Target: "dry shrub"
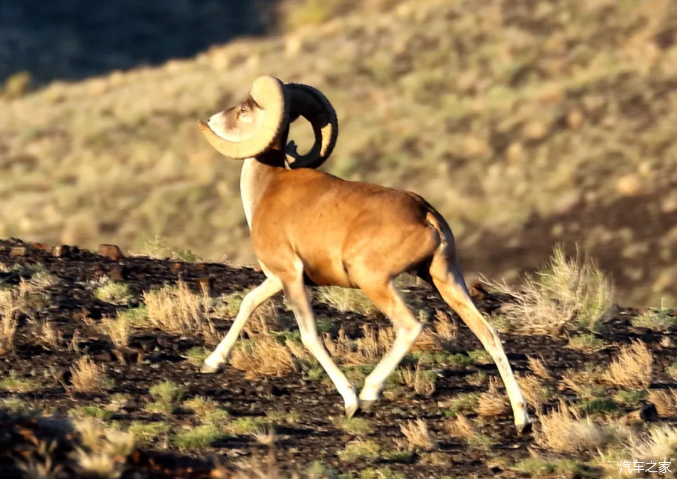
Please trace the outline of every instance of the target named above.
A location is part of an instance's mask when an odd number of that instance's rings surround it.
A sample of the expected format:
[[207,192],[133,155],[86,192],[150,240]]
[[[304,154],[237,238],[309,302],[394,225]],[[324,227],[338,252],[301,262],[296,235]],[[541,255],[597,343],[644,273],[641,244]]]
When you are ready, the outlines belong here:
[[446,422],[445,427],[450,435],[456,437],[460,437],[466,440],[476,435],[478,432],[476,428],[468,418],[465,415],[459,414],[455,417],[450,419]]
[[0,314],[1,318],[0,329],[0,356],[10,353],[14,350],[14,342],[17,325],[17,318],[21,308],[21,297],[19,292],[13,289],[8,290],[0,290]]
[[449,315],[437,309],[435,319],[430,327],[426,327],[419,336],[410,350],[417,351],[440,352],[446,350],[451,342],[456,338],[457,330],[457,325],[451,319]]
[[106,373],[105,368],[101,365],[97,365],[89,356],[82,356],[70,369],[72,375],[71,380],[72,385],[75,390],[81,392],[95,392],[103,390],[111,386],[111,382]]
[[556,247],[548,265],[536,274],[536,278],[526,276],[520,292],[514,292],[504,283],[486,282],[501,293],[509,294],[514,298],[513,302],[504,304],[500,311],[500,315],[496,322],[497,328],[519,334],[530,335],[534,334],[559,335],[575,320],[581,328],[592,329],[611,305],[612,289],[610,282],[589,258],[582,261],[578,258],[568,261],[563,250]]
[[210,304],[206,289],[202,295],[193,294],[185,282],[179,281],[176,286],[166,286],[158,290],[143,292],[143,299],[147,309],[149,319],[152,325],[164,331],[174,334],[201,333],[211,329],[208,318],[209,306]]
[[419,449],[428,451],[436,449],[436,444],[429,432],[427,425],[422,419],[418,419],[415,421],[409,421],[405,424],[400,425],[401,431],[407,439],[409,443],[409,449],[412,450]]
[[535,440],[540,445],[559,452],[570,452],[593,451],[604,446],[614,439],[614,435],[608,429],[596,424],[588,417],[582,420],[578,412],[568,407],[561,399],[559,409],[548,414],[540,416],[540,429],[536,431]]
[[345,312],[352,311],[366,316],[378,310],[362,291],[355,289],[330,286],[331,287],[321,287],[317,289],[317,299],[332,306],[341,312]]
[[274,301],[268,300],[257,308],[246,323],[243,329],[248,335],[260,334],[267,335],[271,334],[271,332],[279,330],[279,315]]
[[630,389],[641,389],[648,388],[651,383],[652,379],[653,359],[652,354],[645,344],[640,341],[634,341],[630,344],[622,347],[619,354],[614,358],[609,366],[608,371],[604,374],[603,379],[609,383],[615,385]]
[[101,322],[101,328],[104,333],[108,335],[113,343],[118,347],[126,347],[129,342],[130,328],[131,330],[129,319],[125,316],[119,316],[116,318],[104,318]]
[[593,365],[586,365],[585,369],[580,370],[568,369],[562,376],[562,383],[567,387],[577,393],[581,393],[584,388],[601,383],[606,372],[606,371]]
[[74,455],[78,465],[79,472],[82,477],[91,477],[113,479],[119,478],[122,474],[127,458],[134,450],[134,439],[132,434],[103,429],[100,424],[91,419],[74,421],[74,425],[81,438],[82,447],[76,447]]
[[677,414],[677,390],[671,389],[666,390],[648,390],[648,400],[655,405],[658,414],[662,417],[671,417]]
[[677,456],[677,428],[669,425],[654,426],[647,437],[641,437],[631,436],[629,446],[631,458],[635,459],[652,460],[656,462],[661,461],[669,461],[674,460]]
[[497,379],[491,378],[488,391],[480,394],[478,401],[478,415],[488,417],[501,415],[508,409],[508,403],[504,394],[500,393],[497,388]]
[[290,349],[273,338],[262,336],[246,342],[240,342],[239,347],[233,351],[230,363],[237,369],[244,371],[246,379],[254,379],[258,377],[267,375],[281,377],[297,371],[297,366]]
[[550,379],[551,377],[550,373],[544,363],[543,358],[535,358],[531,356],[527,356],[528,360],[529,368],[538,376],[543,379]]
[[46,347],[57,348],[61,343],[63,339],[60,331],[54,327],[54,322],[47,319],[34,321],[33,325],[35,337],[38,343]]
[[391,346],[395,338],[395,334],[394,329],[390,327],[377,330],[369,325],[362,325],[363,337],[355,340],[354,341],[347,337],[343,328],[339,330],[336,341],[332,341],[329,334],[324,334],[324,343],[331,356],[341,361],[344,365],[349,366],[368,364],[376,362],[386,353]]
[[541,409],[542,405],[550,400],[552,396],[550,389],[543,385],[537,377],[531,374],[523,376],[517,376],[517,381],[524,396],[527,402],[533,406],[537,411]]
[[419,364],[417,364],[415,369],[408,368],[404,368],[399,371],[400,378],[403,383],[412,389],[418,394],[425,397],[431,396],[435,391],[436,386],[435,381],[436,373],[433,371],[420,369]]

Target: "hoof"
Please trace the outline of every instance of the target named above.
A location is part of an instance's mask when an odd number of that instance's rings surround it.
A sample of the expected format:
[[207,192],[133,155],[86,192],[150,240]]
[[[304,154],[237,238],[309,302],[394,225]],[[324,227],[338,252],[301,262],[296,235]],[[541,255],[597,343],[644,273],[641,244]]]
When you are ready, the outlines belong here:
[[375,400],[362,400],[360,406],[361,410],[362,410],[367,413],[371,411],[373,407],[376,402]]
[[347,406],[346,407],[345,412],[345,416],[347,419],[351,419],[355,415],[358,410],[358,403],[354,403],[354,404]]
[[212,374],[216,373],[221,369],[218,367],[211,366],[205,363],[203,363],[200,369],[200,372],[204,374]]
[[523,436],[521,435],[527,434],[531,432],[533,427],[533,422],[529,421],[523,424],[516,424],[516,428],[518,436]]

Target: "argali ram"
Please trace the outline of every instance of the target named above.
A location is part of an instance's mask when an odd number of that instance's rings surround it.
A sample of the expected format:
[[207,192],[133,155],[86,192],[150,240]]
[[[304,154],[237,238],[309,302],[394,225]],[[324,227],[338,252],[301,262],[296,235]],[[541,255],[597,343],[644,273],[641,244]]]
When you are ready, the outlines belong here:
[[[245,100],[198,123],[202,133],[211,145],[224,156],[243,161],[240,184],[242,200],[254,252],[267,279],[245,296],[235,320],[226,336],[204,362],[201,372],[215,373],[223,366],[246,321],[257,307],[280,291],[284,292],[298,323],[303,343],[320,363],[343,398],[347,417],[352,417],[359,408],[367,409],[378,399],[386,379],[396,368],[418,337],[422,327],[394,286],[393,279],[404,272],[413,272],[432,286],[478,338],[492,357],[506,387],[518,433],[530,427],[531,422],[524,399],[496,331],[477,310],[473,303],[458,264],[453,235],[446,220],[419,195],[362,182],[347,181],[316,169],[330,157],[338,136],[338,122],[334,109],[324,94],[310,86],[283,82],[272,76],[262,76],[255,80]],[[396,333],[394,343],[365,381],[358,398],[355,388],[333,361],[318,336],[312,308],[305,288],[307,284],[360,289],[393,323]],[[316,140],[308,154],[299,155],[293,142],[287,143],[290,125],[302,115],[312,126]]]

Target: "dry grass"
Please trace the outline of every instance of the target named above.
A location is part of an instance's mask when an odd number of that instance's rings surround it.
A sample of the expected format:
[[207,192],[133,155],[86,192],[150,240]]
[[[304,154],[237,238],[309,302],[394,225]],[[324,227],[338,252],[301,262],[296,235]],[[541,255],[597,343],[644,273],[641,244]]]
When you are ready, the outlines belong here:
[[465,440],[468,445],[474,448],[490,450],[494,442],[490,437],[482,433],[475,424],[464,415],[460,414],[455,417],[448,420],[445,425],[447,432],[454,437],[459,437]]
[[523,376],[517,376],[517,380],[521,390],[527,402],[533,406],[538,411],[540,410],[543,404],[548,402],[552,398],[553,394],[551,390],[546,386],[535,376],[530,374]]
[[416,421],[409,421],[405,424],[400,425],[400,429],[408,441],[410,450],[421,450],[428,451],[436,449],[437,446],[430,433],[427,425],[425,421],[421,419],[417,419]]
[[281,344],[275,339],[271,337],[258,337],[248,341],[240,341],[232,353],[230,364],[237,369],[244,371],[246,379],[252,379],[262,376],[284,376],[295,372],[299,369],[291,351],[286,345]]
[[648,388],[652,382],[653,360],[652,354],[645,344],[640,341],[633,341],[633,343],[622,347],[619,354],[614,358],[609,366],[608,371],[604,374],[603,379],[613,385],[631,389],[641,389]]
[[88,419],[73,422],[81,438],[83,447],[76,447],[74,456],[78,466],[78,472],[83,477],[93,477],[103,479],[117,479],[122,475],[127,457],[134,451],[134,439],[132,434],[125,433],[118,431],[104,429],[95,421]]
[[495,319],[497,328],[519,334],[530,335],[537,334],[560,335],[568,328],[592,330],[611,305],[612,288],[610,282],[591,259],[568,259],[562,249],[555,248],[549,264],[537,273],[536,277],[526,277],[520,291],[514,292],[503,283],[489,282],[490,285],[501,293],[513,295],[514,301],[506,304],[500,309],[499,317]]
[[104,333],[108,335],[113,343],[118,347],[125,347],[128,345],[130,336],[131,326],[129,319],[125,315],[114,318],[103,318],[101,321],[101,328]]
[[394,329],[390,327],[377,329],[373,328],[370,324],[362,325],[363,336],[354,340],[349,339],[343,328],[339,329],[336,340],[332,340],[330,334],[324,334],[323,338],[325,346],[332,357],[339,360],[344,366],[356,366],[375,363],[384,355],[391,346],[395,338],[395,334]]
[[317,290],[318,301],[324,302],[332,306],[342,312],[355,312],[364,315],[368,315],[377,311],[377,309],[369,299],[365,296],[363,292],[357,289],[334,287],[322,287]]
[[505,394],[498,391],[497,386],[497,380],[493,377],[490,381],[488,391],[480,394],[478,401],[479,403],[477,412],[481,416],[489,417],[501,415],[508,410],[508,402]]
[[537,444],[552,450],[560,452],[571,452],[594,451],[603,447],[616,439],[613,433],[607,428],[596,424],[589,418],[582,419],[577,411],[573,410],[562,401],[560,401],[559,409],[539,417],[540,423],[540,428],[536,430],[535,437]]
[[527,356],[528,362],[529,367],[534,374],[543,379],[551,379],[551,375],[544,362],[542,357],[540,358],[536,358],[531,356]]
[[200,295],[193,293],[185,282],[179,281],[176,286],[166,286],[160,289],[144,292],[143,299],[147,310],[149,321],[153,326],[164,331],[175,334],[204,333],[212,329],[208,318],[210,303],[206,290]]
[[435,391],[436,373],[433,371],[421,369],[418,363],[413,371],[411,368],[403,368],[399,370],[400,381],[413,390],[418,394],[425,397],[430,397]]
[[655,405],[658,414],[662,417],[672,417],[677,415],[677,390],[671,389],[663,390],[653,389],[648,391],[648,400]]
[[669,425],[654,426],[650,431],[648,437],[640,437],[632,436],[630,442],[629,450],[633,459],[639,459],[659,461],[669,461],[674,460],[677,455],[677,428]]
[[437,309],[434,321],[422,331],[411,349],[412,352],[422,351],[423,352],[441,352],[446,350],[456,337],[458,326],[451,320],[449,315]]
[[63,340],[62,334],[60,330],[54,327],[54,322],[48,319],[43,319],[41,320],[33,321],[34,335],[38,343],[48,348],[58,348],[61,344]]
[[89,356],[82,356],[70,369],[72,375],[71,380],[74,390],[80,392],[96,392],[111,388],[112,383],[107,376],[104,365],[97,365]]
[[0,356],[7,354],[14,351],[14,341],[17,328],[17,319],[21,306],[21,299],[18,291],[12,289],[7,290],[0,290]]

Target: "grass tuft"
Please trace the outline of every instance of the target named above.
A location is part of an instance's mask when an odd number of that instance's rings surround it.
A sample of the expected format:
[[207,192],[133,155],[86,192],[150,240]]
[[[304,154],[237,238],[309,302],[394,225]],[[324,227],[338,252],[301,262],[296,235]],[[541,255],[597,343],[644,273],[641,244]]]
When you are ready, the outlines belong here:
[[538,334],[545,335],[560,335],[567,329],[594,331],[599,321],[611,305],[612,288],[609,281],[592,260],[568,259],[562,249],[555,248],[549,264],[533,277],[527,276],[520,292],[512,292],[505,284],[489,283],[500,292],[513,295],[513,302],[505,304],[500,310],[499,318],[494,318],[497,328],[517,334],[530,335]]
[[630,389],[645,389],[649,387],[652,381],[653,363],[652,353],[645,344],[640,341],[634,341],[629,345],[623,346],[618,354],[612,361],[603,377],[610,384]]

